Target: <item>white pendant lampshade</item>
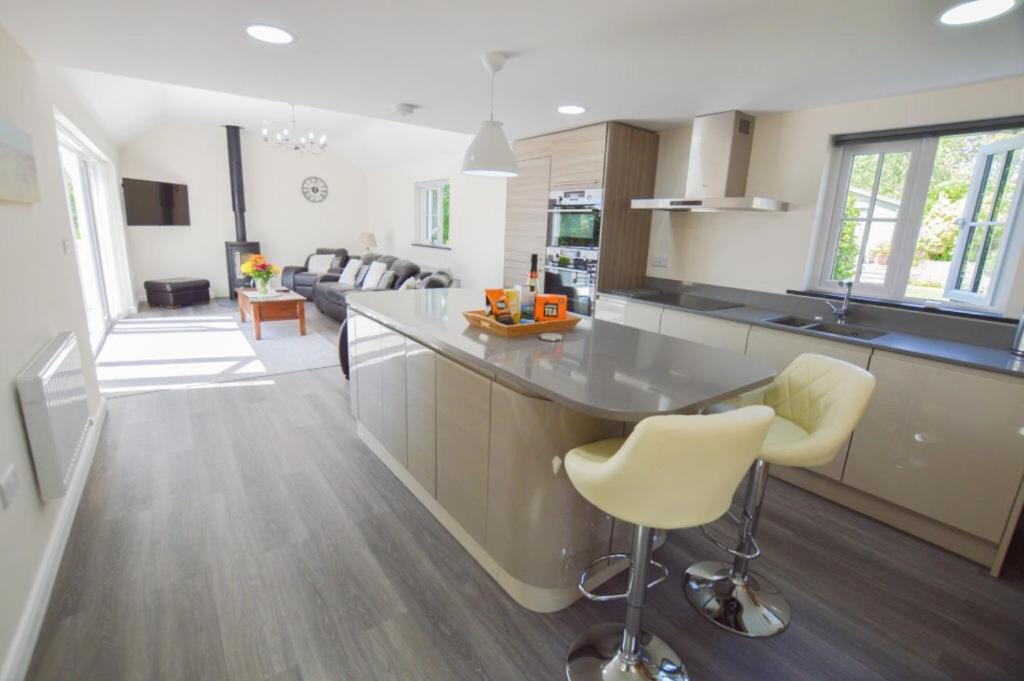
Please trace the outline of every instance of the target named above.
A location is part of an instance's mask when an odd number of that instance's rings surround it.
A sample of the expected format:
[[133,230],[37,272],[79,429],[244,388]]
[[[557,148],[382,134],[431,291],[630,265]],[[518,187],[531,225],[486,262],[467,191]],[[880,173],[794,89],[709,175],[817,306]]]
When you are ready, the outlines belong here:
[[518,175],[517,161],[504,131],[502,122],[494,120],[493,110],[495,74],[502,68],[506,58],[501,52],[491,52],[483,56],[484,67],[491,73],[491,109],[489,119],[482,122],[477,134],[467,149],[464,159],[463,174],[496,177],[514,177]]
[[490,120],[483,121],[475,137],[467,149],[463,164],[463,174],[499,177],[514,177],[518,175],[517,162],[504,131],[502,122]]

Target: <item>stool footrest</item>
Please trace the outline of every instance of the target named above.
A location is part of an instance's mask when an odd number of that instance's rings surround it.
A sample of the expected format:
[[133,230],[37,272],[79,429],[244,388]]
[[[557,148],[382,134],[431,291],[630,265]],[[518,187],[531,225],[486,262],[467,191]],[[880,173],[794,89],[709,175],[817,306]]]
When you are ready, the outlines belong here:
[[753,560],[757,558],[761,555],[761,550],[755,537],[749,537],[754,549],[752,553],[744,553],[725,544],[716,538],[702,525],[699,529],[705,537],[719,548],[733,556],[749,560]]
[[[598,602],[604,602],[625,599],[629,595],[625,592],[613,594],[597,594],[590,591],[585,587],[585,583],[589,579],[591,570],[602,563],[610,563],[618,561],[631,559],[631,554],[618,553],[601,556],[586,566],[581,573],[578,582],[578,589],[587,599]],[[647,588],[651,588],[666,580],[668,576],[668,570],[666,566],[652,559],[649,564],[659,570],[661,574],[647,585]]]

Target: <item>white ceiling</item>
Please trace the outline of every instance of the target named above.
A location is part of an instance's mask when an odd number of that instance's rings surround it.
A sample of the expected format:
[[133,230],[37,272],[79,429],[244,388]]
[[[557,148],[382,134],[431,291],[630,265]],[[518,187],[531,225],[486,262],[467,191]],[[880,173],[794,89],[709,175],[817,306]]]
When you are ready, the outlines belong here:
[[[291,113],[286,103],[77,69],[63,68],[60,73],[90,109],[115,144],[120,145],[140,134],[165,123],[184,123],[219,125],[232,123],[257,132],[267,123],[281,125],[288,124]],[[361,166],[388,165],[401,161],[460,152],[470,142],[470,135],[310,107],[296,107],[297,130],[300,134],[310,131],[328,134],[328,148],[342,153]]]
[[[504,50],[512,56],[498,79],[497,118],[504,120],[512,138],[600,120],[621,119],[663,129],[704,113],[734,108],[761,113],[935,88],[1024,73],[1024,11],[1020,6],[1000,19],[968,27],[945,27],[936,17],[955,0],[463,0],[308,0],[302,3],[265,0],[0,0],[0,20],[37,58],[60,65],[391,119],[391,104],[405,100],[421,106],[411,123],[470,133],[486,115],[488,77],[478,59],[485,50]],[[246,36],[244,26],[260,21],[292,30],[297,41],[284,47],[258,43]],[[553,112],[557,103],[583,103],[591,108],[583,117],[568,118]]]

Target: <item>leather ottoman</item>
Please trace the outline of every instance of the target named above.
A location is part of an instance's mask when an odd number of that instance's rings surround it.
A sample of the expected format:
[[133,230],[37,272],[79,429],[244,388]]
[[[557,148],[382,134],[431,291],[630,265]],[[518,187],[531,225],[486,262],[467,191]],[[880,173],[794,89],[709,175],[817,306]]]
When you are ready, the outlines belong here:
[[181,278],[165,278],[167,279],[149,280],[144,282],[148,304],[153,307],[169,307],[174,308],[189,305],[210,302],[209,281],[205,279]]

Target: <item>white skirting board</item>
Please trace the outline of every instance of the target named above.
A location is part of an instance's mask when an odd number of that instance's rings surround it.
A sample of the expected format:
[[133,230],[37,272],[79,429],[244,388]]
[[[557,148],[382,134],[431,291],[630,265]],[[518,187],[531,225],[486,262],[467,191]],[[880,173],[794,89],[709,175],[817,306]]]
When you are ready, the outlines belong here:
[[87,434],[80,460],[72,476],[58,516],[38,569],[18,625],[0,670],[0,681],[22,681],[26,675],[49,602],[51,594],[69,536],[105,421],[107,413],[106,401],[102,397],[93,418],[93,424]]

